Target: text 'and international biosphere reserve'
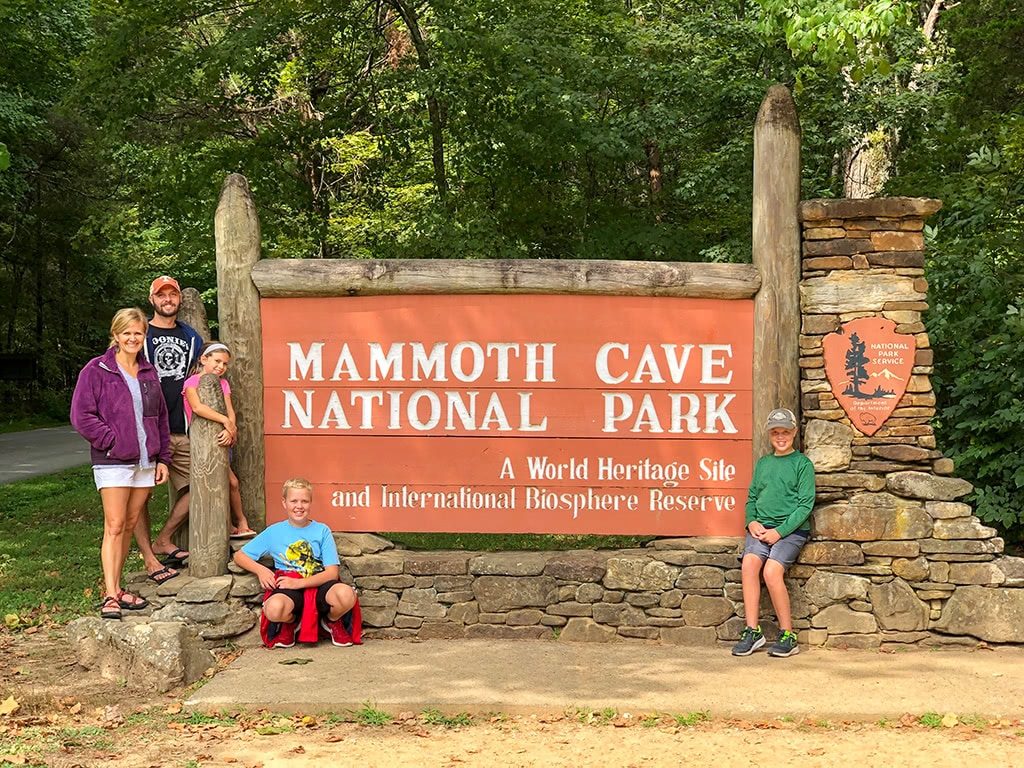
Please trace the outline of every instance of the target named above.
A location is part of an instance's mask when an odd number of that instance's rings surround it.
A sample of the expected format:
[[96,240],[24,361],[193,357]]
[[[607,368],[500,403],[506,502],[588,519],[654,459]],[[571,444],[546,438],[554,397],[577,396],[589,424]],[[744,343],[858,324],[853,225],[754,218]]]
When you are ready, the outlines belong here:
[[286,477],[302,474],[314,482],[319,517],[337,530],[655,534],[668,535],[736,534],[742,531],[744,494],[752,469],[752,302],[744,300],[542,295],[406,296],[262,300],[268,498]]

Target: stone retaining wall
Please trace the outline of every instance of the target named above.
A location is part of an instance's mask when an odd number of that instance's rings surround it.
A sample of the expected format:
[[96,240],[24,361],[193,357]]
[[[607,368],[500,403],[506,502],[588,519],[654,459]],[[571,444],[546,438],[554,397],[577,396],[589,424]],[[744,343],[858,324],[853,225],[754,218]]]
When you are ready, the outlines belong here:
[[[867,200],[816,200],[802,203],[803,261],[800,357],[803,448],[816,467],[818,492],[811,540],[788,574],[794,621],[802,642],[830,647],[875,648],[888,645],[1024,643],[1024,558],[1002,556],[1004,542],[973,516],[970,505],[957,501],[971,492],[971,484],[953,477],[953,463],[938,451],[930,422],[935,414],[931,350],[921,313],[927,309],[923,230],[925,218],[939,209],[939,201],[909,198]],[[405,551],[376,535],[338,533],[344,580],[359,589],[367,638],[525,638],[588,641],[642,640],[703,645],[736,640],[743,625],[739,562],[741,538],[661,539],[631,550],[497,553]],[[131,615],[119,626],[90,617],[73,622],[70,634],[82,660],[113,675],[150,676],[160,688],[185,682],[212,659],[207,648],[231,642],[255,645],[260,589],[256,579],[231,565],[232,575],[198,580],[185,574],[157,588],[139,574],[131,585],[154,603],[147,616]],[[848,320],[878,314],[897,322],[896,332],[916,335],[917,351],[909,387],[888,421],[870,438],[854,430],[833,395],[825,376],[821,339]],[[774,633],[770,603],[764,594],[762,622]]]

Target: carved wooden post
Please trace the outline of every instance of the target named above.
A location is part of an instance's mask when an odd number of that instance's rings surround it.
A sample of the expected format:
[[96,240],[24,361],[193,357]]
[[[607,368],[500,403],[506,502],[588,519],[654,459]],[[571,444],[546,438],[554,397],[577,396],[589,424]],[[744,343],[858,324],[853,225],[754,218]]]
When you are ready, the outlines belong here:
[[788,88],[775,84],[769,90],[759,110],[754,131],[752,251],[754,265],[760,270],[761,286],[755,298],[753,382],[754,451],[755,459],[767,452],[769,446],[764,427],[768,412],[777,407],[786,407],[799,415],[800,251],[800,154],[801,132],[794,102]]
[[251,278],[251,270],[260,257],[260,229],[256,210],[245,176],[231,173],[224,182],[215,217],[216,258],[218,282],[218,315],[220,323],[220,339],[231,348],[232,358],[228,377],[232,387],[232,399],[237,415],[239,432],[235,453],[235,469],[239,479],[243,508],[250,524],[262,528],[265,524],[263,409],[263,380],[260,296]]
[[[178,314],[178,319],[195,329],[203,339],[204,343],[210,341],[211,337],[206,310],[198,290],[192,287],[186,287],[181,290],[181,301]],[[175,545],[185,550],[189,550],[189,528],[188,517],[174,534],[173,539]],[[168,483],[168,509],[172,509],[178,498],[178,494],[170,483]]]
[[[228,449],[217,444],[217,437],[223,429],[223,424],[194,415],[190,428],[191,475],[189,545],[189,573],[194,577],[203,578],[226,574],[229,552],[229,510]],[[198,395],[201,402],[219,413],[226,413],[225,402],[218,377],[212,374],[205,374],[200,377]]]

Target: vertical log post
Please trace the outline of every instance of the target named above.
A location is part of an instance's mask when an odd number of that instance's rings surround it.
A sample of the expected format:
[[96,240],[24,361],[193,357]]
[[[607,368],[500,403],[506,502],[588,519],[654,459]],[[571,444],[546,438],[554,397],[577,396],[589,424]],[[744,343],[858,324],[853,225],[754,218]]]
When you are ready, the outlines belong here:
[[770,88],[758,112],[754,132],[752,239],[753,263],[761,273],[761,286],[755,298],[753,382],[754,460],[770,450],[764,427],[768,412],[777,407],[787,407],[799,416],[800,255],[801,244],[799,216],[801,131],[794,101],[788,89],[778,84]]
[[224,182],[215,217],[215,229],[220,339],[231,349],[232,359],[228,377],[232,387],[232,399],[237,415],[239,432],[235,453],[235,470],[239,479],[243,508],[251,525],[262,528],[266,519],[264,482],[265,462],[263,432],[263,377],[260,296],[251,278],[251,270],[260,257],[260,227],[254,203],[245,176],[231,173]]
[[[192,287],[186,287],[181,290],[181,301],[178,314],[178,320],[187,324],[197,331],[205,343],[211,340],[206,310],[198,290]],[[187,517],[184,522],[174,534],[173,541],[175,545],[185,550],[189,550],[189,525]],[[173,509],[179,494],[168,482],[168,510]]]
[[[194,415],[189,429],[191,461],[190,516],[188,547],[190,576],[203,578],[226,574],[229,552],[229,511],[228,448],[218,445],[217,439],[223,428],[223,424]],[[201,402],[219,413],[226,413],[225,401],[218,377],[212,374],[205,374],[200,377],[198,395]]]

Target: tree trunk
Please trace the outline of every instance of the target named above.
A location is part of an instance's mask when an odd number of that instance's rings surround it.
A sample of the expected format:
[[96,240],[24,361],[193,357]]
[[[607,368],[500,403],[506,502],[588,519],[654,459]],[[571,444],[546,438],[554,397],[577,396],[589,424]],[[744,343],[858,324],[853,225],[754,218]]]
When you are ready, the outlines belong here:
[[782,406],[799,415],[799,363],[801,238],[799,217],[801,132],[794,102],[790,93],[784,86],[774,85],[769,90],[758,113],[754,131],[752,259],[761,276],[761,286],[755,299],[753,381],[754,393],[754,458],[758,458],[768,452],[769,442],[764,427],[769,411]]
[[231,349],[232,357],[228,377],[232,386],[232,400],[237,414],[238,440],[235,450],[235,468],[240,484],[243,508],[250,523],[262,528],[266,518],[264,484],[265,460],[263,434],[264,427],[262,337],[259,293],[250,275],[260,256],[260,228],[256,210],[245,177],[239,174],[230,174],[223,185],[215,217],[215,229],[220,330],[220,339]]
[[[219,423],[194,415],[189,429],[191,462],[189,514],[190,519],[188,545],[190,575],[197,579],[226,574],[229,551],[229,485],[227,447],[218,445],[217,438],[224,427]],[[225,402],[219,379],[213,374],[202,374],[197,393],[201,402],[221,414],[226,412]]]

